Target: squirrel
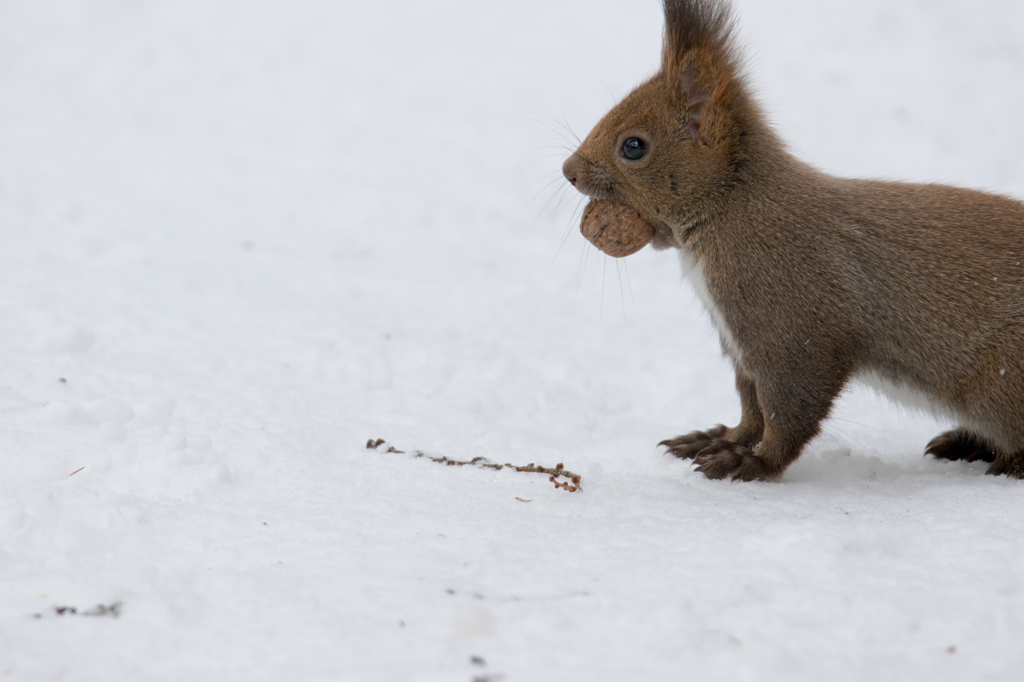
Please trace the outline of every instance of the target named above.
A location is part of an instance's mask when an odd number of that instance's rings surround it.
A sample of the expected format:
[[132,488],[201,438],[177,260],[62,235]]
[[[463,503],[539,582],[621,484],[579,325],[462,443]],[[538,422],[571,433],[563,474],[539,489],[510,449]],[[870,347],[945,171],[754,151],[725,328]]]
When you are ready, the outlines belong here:
[[1010,198],[937,184],[913,184],[832,177],[791,156],[753,98],[741,72],[729,0],[664,0],[665,30],[661,69],[609,111],[563,165],[564,177],[585,196],[631,207],[654,227],[653,247],[678,249],[684,273],[706,308],[734,370],[743,413],[739,425],[694,432],[661,442],[673,456],[692,461],[708,479],[776,480],[818,433],[839,394],[852,378],[869,384],[891,398],[953,420],[959,426],[932,439],[925,453],[944,460],[989,461],[988,474],[1024,478],[1024,204]]

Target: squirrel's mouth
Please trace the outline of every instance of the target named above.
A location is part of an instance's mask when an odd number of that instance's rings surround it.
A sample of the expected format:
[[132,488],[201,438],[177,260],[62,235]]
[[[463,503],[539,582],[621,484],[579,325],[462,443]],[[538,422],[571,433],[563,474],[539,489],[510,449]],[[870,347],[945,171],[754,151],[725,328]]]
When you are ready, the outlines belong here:
[[[663,250],[673,247],[682,248],[676,239],[672,230],[669,226],[660,220],[648,218],[644,215],[642,219],[654,228],[654,235],[650,242],[651,246],[656,250]],[[588,182],[588,186],[582,187],[577,184],[576,189],[583,195],[588,197],[591,201],[607,202],[629,207],[638,213],[642,214],[639,210],[621,199],[612,187],[592,186]]]
[[[656,250],[665,250],[669,248],[681,248],[682,246],[676,239],[673,231],[667,224],[657,219],[651,219],[644,215],[644,220],[650,224],[654,229],[654,236],[649,244]],[[614,192],[602,192],[598,191],[590,194],[591,200],[604,200],[629,206],[643,215],[642,212],[631,204],[618,199]]]
[[589,186],[583,187],[575,185],[576,190],[585,197],[591,200],[602,201],[608,201],[616,203],[625,203],[617,200],[614,192],[610,187],[596,186]]

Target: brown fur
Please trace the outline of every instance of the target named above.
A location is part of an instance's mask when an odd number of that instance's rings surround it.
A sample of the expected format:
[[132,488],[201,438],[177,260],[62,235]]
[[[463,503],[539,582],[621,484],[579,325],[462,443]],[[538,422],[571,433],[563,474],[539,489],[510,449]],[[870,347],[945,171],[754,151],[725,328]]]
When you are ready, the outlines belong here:
[[[661,70],[610,111],[563,166],[566,177],[585,195],[634,207],[657,228],[656,245],[677,247],[719,330],[725,351],[734,363],[743,412],[739,426],[694,433],[664,442],[675,456],[692,459],[709,478],[769,479],[780,475],[818,431],[841,390],[855,374],[922,395],[935,412],[955,418],[962,426],[930,442],[928,452],[942,458],[993,461],[989,472],[1024,476],[1024,217],[1024,204],[999,196],[952,187],[841,179],[824,174],[789,155],[746,90],[732,41],[729,5],[722,0],[665,0],[666,36]],[[643,138],[648,154],[635,162],[620,155],[624,139]]]

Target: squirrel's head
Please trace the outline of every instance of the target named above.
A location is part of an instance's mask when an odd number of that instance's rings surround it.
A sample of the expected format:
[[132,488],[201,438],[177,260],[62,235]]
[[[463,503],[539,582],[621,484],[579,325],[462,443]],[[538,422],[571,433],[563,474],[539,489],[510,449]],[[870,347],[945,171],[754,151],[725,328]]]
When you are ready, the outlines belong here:
[[741,157],[746,118],[753,112],[737,73],[737,56],[730,37],[732,26],[729,5],[723,0],[665,0],[666,27],[661,71],[634,90],[604,117],[562,167],[565,177],[581,192],[589,197],[631,205],[659,229],[656,244],[682,246],[683,235],[689,227],[714,212],[728,192]]

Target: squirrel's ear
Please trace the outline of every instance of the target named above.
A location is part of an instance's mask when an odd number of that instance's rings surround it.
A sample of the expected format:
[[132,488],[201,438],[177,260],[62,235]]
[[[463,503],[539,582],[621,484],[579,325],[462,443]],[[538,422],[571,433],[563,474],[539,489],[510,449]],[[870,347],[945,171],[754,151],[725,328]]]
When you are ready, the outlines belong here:
[[666,24],[662,63],[662,72],[679,91],[681,104],[688,118],[687,126],[691,139],[709,142],[714,139],[714,128],[726,89],[736,73],[736,58],[731,37],[733,23],[728,2],[724,0],[664,0]]

